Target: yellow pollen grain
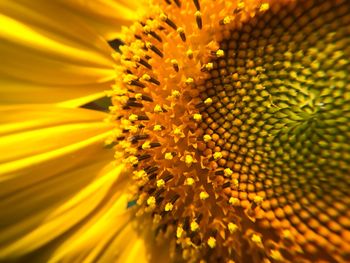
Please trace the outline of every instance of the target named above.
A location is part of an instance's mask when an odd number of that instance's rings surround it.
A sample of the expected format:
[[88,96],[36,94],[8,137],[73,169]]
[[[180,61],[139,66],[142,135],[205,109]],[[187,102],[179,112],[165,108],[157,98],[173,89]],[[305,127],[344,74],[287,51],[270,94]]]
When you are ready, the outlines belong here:
[[213,237],[209,237],[209,238],[207,242],[207,243],[210,248],[214,248],[216,245],[216,239]]
[[126,160],[127,163],[134,165],[138,164],[138,158],[135,156],[129,156]]
[[143,27],[143,31],[146,33],[150,33],[151,31],[151,30],[150,26],[146,25]]
[[268,10],[270,6],[269,7],[269,3],[265,3],[261,4],[261,5],[259,9],[259,11],[264,12],[262,11],[267,11]]
[[136,76],[131,74],[127,74],[125,77],[124,75],[123,82],[129,84],[133,81],[137,79],[137,78]]
[[201,200],[206,200],[209,196],[209,194],[207,192],[203,191],[199,193],[201,194],[199,195]]
[[284,230],[282,233],[283,237],[287,239],[291,239],[292,235],[293,234],[289,231],[291,230]]
[[128,93],[124,90],[122,88],[121,90],[119,85],[112,85],[112,91],[106,91],[106,96],[112,97],[113,96],[123,96],[127,94]]
[[211,141],[212,137],[210,135],[206,134],[203,136],[203,138],[204,142],[208,142]]
[[228,16],[224,17],[223,22],[224,25],[230,24],[232,22],[232,18],[233,17]]
[[154,108],[154,112],[156,113],[160,113],[164,111],[163,110],[161,106],[157,104]]
[[194,79],[192,77],[188,77],[185,81],[185,83],[189,85],[189,84],[193,84],[194,83]]
[[191,165],[194,161],[193,157],[190,155],[186,155],[185,158],[185,162],[187,165]]
[[146,80],[147,81],[151,79],[150,75],[146,74],[143,74],[141,78],[142,80]]
[[170,61],[172,65],[178,65],[178,61],[175,59],[171,59],[171,61]]
[[140,93],[136,93],[135,96],[136,99],[138,100],[142,100],[142,94]]
[[165,21],[169,18],[163,13],[161,13],[159,17],[161,21]]
[[283,259],[282,255],[281,254],[278,250],[271,250],[271,255],[270,253],[271,258],[277,261],[282,261]]
[[153,130],[156,131],[161,131],[162,130],[162,126],[160,125],[154,125]]
[[205,105],[211,105],[213,101],[212,100],[211,98],[207,98],[204,102]]
[[154,196],[150,196],[147,200],[148,201],[146,201],[148,206],[153,207],[155,206],[156,202],[156,200]]
[[213,69],[214,66],[212,62],[205,64],[205,69],[209,70],[208,71]]
[[239,2],[237,6],[239,9],[243,9],[245,7],[245,3],[243,2]]
[[176,127],[175,129],[174,127],[173,133],[174,135],[182,137],[180,136],[184,136],[184,134],[182,130],[178,127]]
[[185,186],[186,185],[190,186],[194,184],[195,180],[193,178],[189,177],[190,178],[186,178],[185,182]]
[[131,124],[130,120],[124,119],[121,121],[121,125],[122,127],[127,126]]
[[262,203],[263,201],[263,197],[256,195],[258,196],[255,196],[253,200],[255,204],[256,203],[258,205]]
[[177,238],[181,238],[184,232],[183,228],[181,227],[183,226],[179,226],[177,227],[176,236]]
[[152,48],[153,45],[151,44],[153,43],[147,42],[146,41],[146,46],[148,49]]
[[238,187],[239,183],[237,179],[233,179],[232,181],[232,185],[235,187]]
[[172,153],[168,152],[164,154],[166,155],[163,157],[167,160],[172,160],[173,158],[173,157]]
[[135,148],[127,148],[126,147],[125,152],[130,154],[132,155],[135,155],[137,153],[137,149]]
[[[119,103],[124,104],[127,102],[129,98],[126,96],[120,96],[115,99],[119,102]],[[119,108],[117,107],[113,107],[112,105],[113,109],[112,107],[112,112],[116,112]]]
[[130,133],[134,133],[138,132],[138,127],[133,125],[129,125],[131,126],[127,126],[125,129],[129,131]]
[[224,174],[227,178],[228,177],[232,176],[233,172],[230,168],[225,168],[224,170]]
[[164,186],[165,185],[165,181],[163,179],[159,179],[159,181],[158,179],[156,183],[158,188],[160,188]]
[[178,33],[184,33],[184,29],[182,27],[178,27],[177,30]]
[[197,113],[193,115],[193,119],[196,121],[201,121],[202,119],[202,115],[198,113]]
[[137,55],[135,55],[131,58],[135,61],[138,62],[141,60],[141,57]]
[[165,205],[165,209],[163,210],[167,211],[167,212],[172,210],[173,208],[173,204],[169,202]]
[[181,94],[180,91],[176,90],[172,90],[172,94],[170,95],[174,98],[176,98],[180,97]]
[[213,155],[214,160],[218,160],[222,158],[223,156],[221,152],[215,152]]
[[197,222],[196,221],[192,221],[190,225],[191,231],[194,232],[198,230],[199,228],[199,226]]
[[216,51],[216,56],[219,57],[219,58],[224,56],[224,51],[220,49]]
[[111,113],[116,113],[119,108],[120,107],[114,106],[109,106],[108,109]]
[[202,16],[201,12],[200,11],[196,11],[194,15],[195,15],[195,17],[201,18]]
[[143,170],[138,170],[140,171],[136,171],[135,170],[134,175],[137,179],[141,179],[147,177],[147,173]]
[[132,121],[137,121],[138,120],[138,116],[136,114],[132,114],[129,116],[129,120]]
[[142,144],[142,149],[144,150],[152,148],[151,147],[150,142],[146,142]]
[[262,240],[260,236],[256,234],[254,234],[251,236],[251,240],[255,243],[261,245],[262,244]]
[[230,197],[229,202],[231,205],[237,205],[239,203],[239,199],[234,197]]
[[122,141],[119,143],[119,147],[120,146],[124,149],[125,149],[131,146],[131,143],[126,141]]
[[228,224],[228,229],[231,234],[237,231],[238,227],[237,225],[231,222],[229,223]]
[[193,58],[193,51],[190,49],[189,48],[186,52],[187,57],[191,59]]

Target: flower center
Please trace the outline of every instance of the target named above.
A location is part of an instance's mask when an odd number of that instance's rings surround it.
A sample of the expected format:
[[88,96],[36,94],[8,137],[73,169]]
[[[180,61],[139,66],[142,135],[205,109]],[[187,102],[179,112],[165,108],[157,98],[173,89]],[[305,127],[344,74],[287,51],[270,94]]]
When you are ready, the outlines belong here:
[[134,25],[125,35],[121,58],[120,79],[112,93],[114,105],[111,109],[121,129],[115,133],[126,162],[132,167],[135,183],[130,189],[138,208],[138,214],[150,213],[159,234],[172,235],[173,247],[180,250],[183,259],[195,261],[202,259],[221,262],[254,260],[260,262],[265,259],[277,261],[303,259],[343,260],[349,257],[350,239],[350,199],[348,195],[350,178],[350,73],[350,4],[346,1],[271,1],[265,3],[248,1],[167,1],[154,7],[145,19]]

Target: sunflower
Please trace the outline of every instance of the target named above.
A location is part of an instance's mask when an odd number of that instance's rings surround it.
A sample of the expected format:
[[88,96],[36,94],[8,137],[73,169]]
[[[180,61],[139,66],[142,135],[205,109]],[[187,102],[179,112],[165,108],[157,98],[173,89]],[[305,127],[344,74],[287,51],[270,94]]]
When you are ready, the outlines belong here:
[[350,73],[350,5],[348,0],[231,0],[198,0],[188,1],[172,0],[143,2],[98,0],[94,1],[4,1],[0,3],[1,38],[0,95],[1,106],[0,169],[0,261],[11,262],[350,262]]

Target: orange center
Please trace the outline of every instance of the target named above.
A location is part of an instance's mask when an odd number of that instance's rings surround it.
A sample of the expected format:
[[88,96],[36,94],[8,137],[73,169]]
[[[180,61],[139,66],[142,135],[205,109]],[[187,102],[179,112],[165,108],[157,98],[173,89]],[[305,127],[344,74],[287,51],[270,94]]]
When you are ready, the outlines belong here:
[[196,261],[203,259],[222,262],[254,260],[261,263],[264,258],[277,261],[303,259],[345,260],[350,247],[349,195],[350,153],[349,103],[350,6],[347,1],[244,1],[204,1],[167,1],[155,6],[145,19],[135,25],[124,35],[121,58],[120,78],[113,92],[113,112],[121,129],[115,133],[125,160],[134,170],[135,185],[130,189],[139,206],[138,214],[150,213],[159,229],[158,234],[172,232],[174,245],[182,251],[182,259]]

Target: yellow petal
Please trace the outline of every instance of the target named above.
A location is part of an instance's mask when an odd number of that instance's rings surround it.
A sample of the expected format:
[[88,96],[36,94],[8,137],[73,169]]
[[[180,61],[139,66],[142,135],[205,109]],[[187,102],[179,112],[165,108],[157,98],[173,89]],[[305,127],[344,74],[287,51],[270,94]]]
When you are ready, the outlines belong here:
[[103,121],[107,114],[83,109],[67,109],[44,105],[24,105],[20,106],[0,106],[0,113],[0,216],[1,220],[0,229],[0,260],[19,257],[37,249],[67,231],[93,212],[95,206],[101,202],[109,192],[111,186],[115,184],[122,167],[114,168],[110,164],[106,170],[101,169],[113,161],[114,151],[103,147],[104,141],[112,129],[111,125]]
[[0,103],[39,103],[60,102],[89,96],[102,92],[107,89],[115,77],[114,62],[111,49],[103,38],[71,12],[59,3],[40,0],[28,1],[21,0],[17,1],[5,0],[0,2],[0,21],[2,28],[0,35],[0,54],[2,61],[0,68]]
[[73,1],[67,0],[62,0],[63,3],[88,24],[94,28],[107,39],[113,39],[119,36],[121,26],[125,25],[129,25],[135,21],[146,12],[147,14],[147,7],[149,3],[145,0],[127,1],[129,0],[77,0]]
[[104,140],[110,135],[112,128],[111,124],[102,121],[107,115],[99,112],[82,109],[67,109],[44,105],[24,105],[20,106],[0,106],[0,172],[1,194],[7,194],[26,186],[46,179],[51,176],[85,163],[94,160],[98,161],[105,157],[112,158],[113,150],[109,151],[103,147]]
[[[82,227],[59,246],[50,257],[49,262],[72,262],[75,260],[78,262],[118,262],[122,263],[145,262],[167,262],[169,257],[169,252],[166,244],[156,244],[154,237],[154,233],[149,228],[151,222],[147,221],[148,225],[138,225],[142,219],[135,218],[133,209],[126,210],[126,195],[122,194],[117,201],[106,202],[105,206],[106,210],[102,207],[100,214],[90,220]],[[117,189],[121,189],[120,185]]]
[[107,165],[103,170],[103,165],[107,164],[107,160],[94,163],[86,164],[73,170],[61,173],[49,179],[27,187],[11,195],[7,196],[1,198],[0,203],[2,223],[1,235],[0,239],[2,244],[0,251],[0,259],[15,259],[34,251],[72,230],[85,222],[90,222],[98,214],[103,213],[105,204],[115,203],[120,195],[120,191],[115,190],[116,185],[122,185],[124,178],[121,177],[123,166],[115,167],[112,165]]
[[[119,184],[114,188],[114,196],[105,199],[105,202],[101,206],[94,216],[93,216],[65,241],[60,244],[51,257],[50,262],[72,262],[74,258],[79,258],[79,262],[96,262],[101,257],[105,257],[108,253],[108,247],[113,240],[130,228],[128,223],[130,219],[130,215],[126,212],[127,206],[127,199],[124,193],[125,184]],[[114,258],[120,255],[122,247],[115,246],[112,253]],[[134,242],[132,235],[130,240],[123,239],[124,243]],[[108,262],[115,262],[115,260],[105,261]]]

